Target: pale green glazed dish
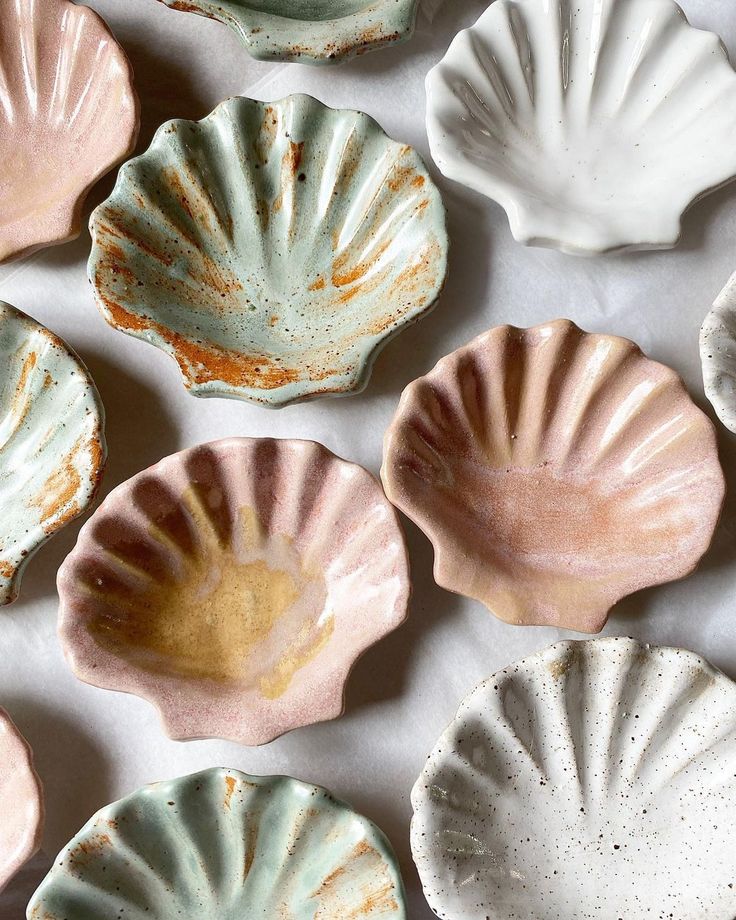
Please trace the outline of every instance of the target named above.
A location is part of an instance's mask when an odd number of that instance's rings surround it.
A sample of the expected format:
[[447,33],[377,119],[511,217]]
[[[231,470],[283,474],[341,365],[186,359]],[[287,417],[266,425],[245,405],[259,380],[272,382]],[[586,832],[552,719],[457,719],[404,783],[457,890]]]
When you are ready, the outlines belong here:
[[340,61],[410,38],[414,31],[418,0],[160,0],[171,8],[195,13],[227,24],[238,34],[252,56],[258,59],[322,64]]
[[148,151],[123,166],[112,194],[91,216],[92,249],[89,270],[98,305],[110,325],[168,351],[177,360],[187,388],[196,396],[239,397],[274,407],[325,394],[338,395],[360,391],[367,383],[376,353],[392,336],[432,308],[445,281],[448,243],[443,203],[420,157],[411,147],[391,140],[374,120],[359,112],[331,109],[307,95],[295,95],[271,104],[233,97],[200,122],[177,120],[160,127]]
[[199,920],[347,920],[352,917],[370,920],[406,920],[405,894],[394,854],[380,829],[320,788],[286,777],[258,777],[218,768],[142,788],[128,797],[99,811],[64,849],[28,905],[27,920]]

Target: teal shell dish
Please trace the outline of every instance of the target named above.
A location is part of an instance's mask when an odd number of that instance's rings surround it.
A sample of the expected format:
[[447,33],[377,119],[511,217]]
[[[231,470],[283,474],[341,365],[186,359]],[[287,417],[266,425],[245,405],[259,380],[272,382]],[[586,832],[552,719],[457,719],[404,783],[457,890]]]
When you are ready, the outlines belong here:
[[322,64],[340,61],[410,38],[414,30],[418,0],[160,0],[171,8],[195,13],[227,24],[238,34],[252,56],[258,59]]
[[374,120],[359,112],[330,109],[307,95],[295,95],[271,104],[233,97],[200,122],[173,120],[160,128],[147,152],[123,165],[111,197],[95,210],[90,223],[93,241],[89,270],[98,306],[109,323],[174,355],[193,395],[238,397],[274,407],[321,395],[357,392],[366,385],[375,355],[389,338],[433,307],[446,277],[448,244],[443,203],[420,157],[411,147],[391,140]]
[[258,777],[223,769],[214,769],[142,788],[130,796],[99,811],[61,853],[28,906],[27,920],[191,920],[196,917],[208,920],[358,920],[406,920],[404,889],[393,851],[380,829],[322,789],[287,777]]

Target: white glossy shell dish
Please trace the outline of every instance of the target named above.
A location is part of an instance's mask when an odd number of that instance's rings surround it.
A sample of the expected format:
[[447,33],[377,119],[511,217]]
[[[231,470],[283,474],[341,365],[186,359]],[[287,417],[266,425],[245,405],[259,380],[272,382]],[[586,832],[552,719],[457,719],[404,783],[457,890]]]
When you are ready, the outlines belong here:
[[694,200],[736,176],[736,77],[723,44],[715,34],[693,29],[674,0],[497,0],[469,30],[458,34],[443,60],[427,76],[427,125],[432,155],[444,174],[496,200],[506,210],[515,239],[526,244],[554,247],[569,253],[594,253],[612,250],[673,247],[679,239],[681,215]]
[[605,920],[653,918],[732,920],[736,914],[736,684],[688,650],[647,647],[625,637],[560,643],[502,671],[475,689],[463,702],[456,717],[438,743],[412,793],[412,849],[430,905],[444,920]]
[[721,422],[732,432],[736,433],[736,272],[717,299],[702,326],[700,336],[700,351],[705,391],[707,397],[712,404]]
[[44,327],[12,306],[0,302],[0,485],[0,606],[11,603],[17,596],[23,571],[33,553],[55,532],[82,513],[93,499],[102,476],[106,455],[103,431],[103,411],[98,392],[83,364],[64,342]]

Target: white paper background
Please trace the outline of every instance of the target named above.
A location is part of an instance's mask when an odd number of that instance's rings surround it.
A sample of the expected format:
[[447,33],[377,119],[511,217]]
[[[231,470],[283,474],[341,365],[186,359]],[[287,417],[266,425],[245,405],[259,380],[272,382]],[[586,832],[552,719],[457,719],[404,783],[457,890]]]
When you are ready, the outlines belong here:
[[[647,353],[682,372],[696,400],[704,406],[696,339],[703,316],[736,265],[736,185],[711,196],[688,213],[681,245],[675,251],[583,260],[516,245],[499,206],[442,179],[453,247],[449,282],[436,312],[394,340],[378,359],[369,389],[359,397],[313,403],[274,412],[234,401],[194,399],[183,390],[175,364],[161,352],[109,328],[95,309],[84,271],[90,236],[0,269],[0,295],[62,335],[82,355],[94,375],[107,410],[110,461],[102,493],[166,454],[200,442],[230,435],[310,437],[378,472],[382,437],[402,388],[445,354],[496,323],[528,325],[565,315],[590,330],[618,333],[636,340]],[[164,737],[153,709],[141,700],[81,685],[66,667],[55,634],[55,573],[79,529],[73,525],[44,547],[28,568],[20,602],[0,613],[0,698],[35,748],[38,769],[47,788],[48,814],[43,854],[0,899],[1,920],[19,920],[28,896],[53,855],[97,808],[147,783],[219,764],[258,773],[285,773],[325,785],[384,828],[399,855],[410,896],[411,920],[428,920],[432,915],[422,896],[408,847],[409,793],[427,755],[463,697],[478,682],[515,659],[564,637],[553,629],[512,628],[493,619],[479,604],[448,594],[432,583],[432,551],[423,536],[407,523],[415,588],[409,623],[362,658],[349,685],[347,714],[338,722],[302,729],[258,750],[220,742],[173,743]],[[201,117],[224,98],[237,92],[271,100],[295,91],[309,92],[331,105],[360,108],[378,119],[392,136],[413,144],[428,158],[424,121],[423,75],[443,54],[453,34],[481,14],[484,0],[427,0],[414,41],[331,69],[253,63],[227,28],[192,15],[174,12],[151,0],[93,0],[92,5],[104,15],[133,60],[143,113],[142,150],[161,121],[174,116]],[[686,581],[643,593],[619,604],[605,632],[693,648],[736,678],[735,543],[734,500],[730,500],[713,548],[696,574]],[[736,60],[736,5],[730,0],[681,0],[693,24],[720,32]],[[731,487],[736,486],[736,442],[720,430],[722,458]],[[112,184],[107,178],[94,191],[89,204],[102,200]]]

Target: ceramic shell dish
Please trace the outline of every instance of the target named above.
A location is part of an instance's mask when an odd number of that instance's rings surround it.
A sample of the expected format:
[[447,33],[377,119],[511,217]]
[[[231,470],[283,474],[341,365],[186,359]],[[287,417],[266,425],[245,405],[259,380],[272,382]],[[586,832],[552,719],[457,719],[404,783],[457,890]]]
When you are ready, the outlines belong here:
[[671,0],[603,0],[579,3],[568,0],[496,0],[473,27],[457,35],[443,61],[428,75],[428,133],[433,157],[444,174],[496,200],[506,210],[515,239],[526,244],[550,246],[572,253],[591,253],[611,250],[672,247],[679,240],[681,215],[694,200],[736,176],[736,77],[719,37],[690,27],[680,7]]
[[712,309],[706,317],[700,333],[700,351],[705,391],[721,422],[731,431],[736,433],[736,274],[734,274],[716,301]]
[[127,59],[98,15],[88,8],[63,0],[0,0],[0,223],[0,262],[75,238],[81,230],[83,202],[89,189],[99,178],[132,152],[138,134],[138,105],[132,83],[132,73]]
[[185,918],[288,918],[292,920],[344,920],[364,917],[373,920],[405,920],[404,891],[392,847],[377,827],[321,788],[286,777],[258,777],[220,768],[146,787],[98,812],[66,847],[28,906],[28,920],[108,920],[113,916],[131,920],[181,920]]
[[106,455],[103,431],[104,415],[98,393],[85,367],[73,351],[60,339],[34,320],[7,304],[0,302],[0,450],[0,605],[11,603],[17,596],[23,571],[33,553],[55,532],[81,514],[92,502],[102,476]]
[[412,849],[430,906],[445,920],[611,920],[615,918],[671,917],[680,920],[731,920],[736,914],[736,685],[692,652],[644,646],[630,639],[563,642],[502,671],[471,692],[433,751],[413,791]]
[[194,448],[166,458],[113,491],[82,530],[77,546],[59,571],[60,633],[67,657],[78,677],[94,685],[136,693],[158,706],[169,734],[178,739],[214,736],[252,744],[263,744],[292,728],[340,716],[343,710],[343,691],[350,669],[361,653],[404,621],[410,588],[406,550],[396,515],[375,479],[361,467],[342,460],[314,442],[230,439]]
[[560,626],[595,633],[604,626],[610,606],[628,593],[689,574],[709,546],[724,498],[724,479],[719,463],[713,425],[691,401],[675,372],[645,357],[633,342],[610,335],[588,334],[562,319],[529,329],[498,326],[439,362],[432,372],[407,386],[385,440],[383,479],[388,497],[426,532],[435,548],[435,577],[439,585],[482,601],[497,616],[510,623]]
[[40,781],[34,770],[30,748],[4,709],[0,708],[0,816],[0,892],[23,865],[33,856],[40,846],[43,823],[43,793]]
[[418,0],[160,0],[171,8],[196,13],[225,23],[235,30],[252,56],[259,59],[315,63],[327,63],[344,60],[390,44],[407,40],[413,34]]
[[102,314],[113,326],[160,347],[174,356],[193,395],[238,397],[273,406],[327,393],[340,394],[363,389],[377,350],[402,327],[432,307],[445,279],[447,242],[443,204],[418,155],[411,148],[390,140],[373,120],[357,112],[333,110],[307,96],[296,95],[272,104],[234,97],[201,122],[174,121],[160,128],[149,151],[122,167],[113,195],[91,217],[93,244],[89,273]]

